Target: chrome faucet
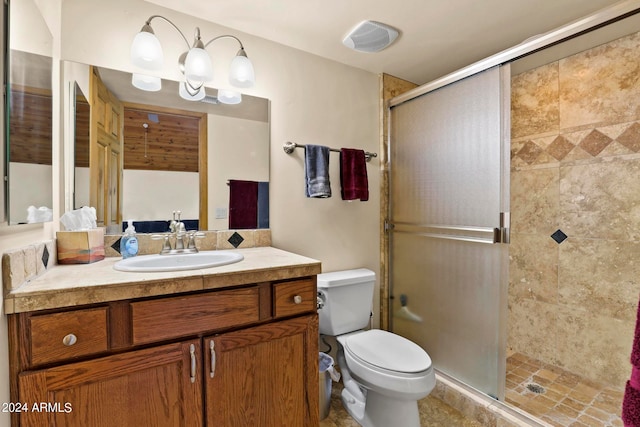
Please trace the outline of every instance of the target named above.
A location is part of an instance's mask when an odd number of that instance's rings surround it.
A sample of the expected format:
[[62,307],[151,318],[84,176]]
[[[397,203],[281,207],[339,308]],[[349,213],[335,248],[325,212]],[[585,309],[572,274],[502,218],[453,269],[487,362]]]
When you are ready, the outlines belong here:
[[[160,254],[194,253],[198,252],[195,242],[195,238],[200,238],[205,236],[205,234],[201,232],[187,232],[184,223],[180,220],[181,211],[173,211],[173,219],[169,224],[170,233],[151,235],[152,240],[164,240]],[[175,248],[171,248],[171,237],[175,237]],[[185,237],[189,238],[185,246]],[[176,214],[177,213],[178,218],[176,221]]]

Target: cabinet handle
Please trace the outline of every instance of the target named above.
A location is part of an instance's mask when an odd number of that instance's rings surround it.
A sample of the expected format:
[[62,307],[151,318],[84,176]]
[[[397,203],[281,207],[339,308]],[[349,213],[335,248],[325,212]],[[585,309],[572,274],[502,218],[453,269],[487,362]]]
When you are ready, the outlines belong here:
[[302,302],[302,297],[299,295],[295,295],[293,298],[293,302],[296,304],[301,304]]
[[216,363],[216,359],[215,346],[213,339],[210,342],[210,352],[211,362],[210,377],[213,378],[215,374]]
[[62,341],[65,346],[73,346],[77,341],[77,337],[72,333],[65,336]]
[[191,383],[195,383],[196,377],[196,364],[195,345],[191,343],[190,348],[191,368],[191,378],[190,376]]

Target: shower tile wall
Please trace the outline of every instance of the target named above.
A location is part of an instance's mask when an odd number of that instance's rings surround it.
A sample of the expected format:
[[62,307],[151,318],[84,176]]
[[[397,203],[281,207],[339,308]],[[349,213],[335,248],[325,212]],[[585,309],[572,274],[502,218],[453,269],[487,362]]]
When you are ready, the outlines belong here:
[[[512,242],[510,249],[509,320],[508,349],[565,369],[592,380],[623,387],[630,374],[629,359],[640,289],[640,32],[521,74],[512,78],[512,131],[511,176]],[[569,237],[559,244],[550,237],[558,229]]]

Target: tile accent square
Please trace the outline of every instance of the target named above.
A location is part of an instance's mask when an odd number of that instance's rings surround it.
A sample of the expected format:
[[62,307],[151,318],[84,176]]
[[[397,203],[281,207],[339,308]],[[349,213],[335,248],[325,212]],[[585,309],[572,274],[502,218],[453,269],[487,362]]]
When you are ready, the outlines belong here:
[[564,159],[573,149],[574,145],[561,135],[557,136],[547,150],[547,152],[557,160],[560,161]]
[[234,248],[238,248],[238,247],[244,240],[244,239],[239,233],[235,232],[234,232],[228,240],[228,241]]
[[629,126],[619,137],[618,135],[617,141],[624,146],[634,152],[640,152],[640,124],[636,122]]
[[584,150],[590,154],[595,157],[611,143],[612,139],[597,130],[593,130],[580,142],[579,146]]
[[559,229],[551,235],[552,240],[553,239],[559,244],[561,243],[569,237],[563,232]]
[[45,244],[43,251],[42,257],[41,260],[45,268],[48,266],[49,260],[49,253],[48,249]]

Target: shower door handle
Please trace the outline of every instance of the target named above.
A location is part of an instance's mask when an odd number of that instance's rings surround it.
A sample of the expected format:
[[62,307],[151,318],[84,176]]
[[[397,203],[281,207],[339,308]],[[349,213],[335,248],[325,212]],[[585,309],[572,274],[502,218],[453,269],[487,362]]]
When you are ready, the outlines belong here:
[[499,220],[500,222],[500,227],[495,229],[494,243],[499,243],[510,244],[510,212],[501,212]]
[[419,235],[424,237],[441,239],[462,241],[476,243],[492,244],[496,243],[499,235],[497,228],[487,227],[463,226],[437,225],[416,224],[402,223],[391,223],[391,228],[393,232]]

